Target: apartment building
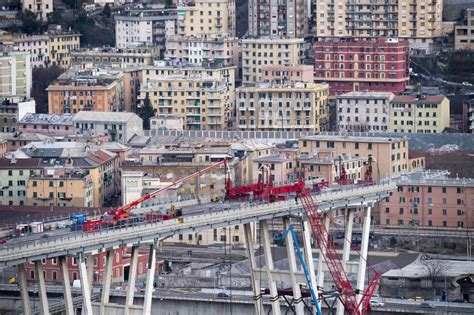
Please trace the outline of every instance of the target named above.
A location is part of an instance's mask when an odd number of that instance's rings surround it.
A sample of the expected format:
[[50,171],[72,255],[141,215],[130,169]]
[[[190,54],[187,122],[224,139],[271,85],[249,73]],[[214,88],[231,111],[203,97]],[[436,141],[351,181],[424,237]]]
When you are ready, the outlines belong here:
[[409,170],[408,140],[401,138],[371,137],[359,137],[343,135],[314,135],[303,137],[298,140],[298,145],[302,154],[310,154],[321,149],[334,149],[337,155],[360,157],[367,157],[371,156],[374,160],[373,175],[375,180],[399,175]]
[[30,133],[18,131],[13,132],[0,132],[0,142],[5,142],[6,148],[6,152],[10,152],[18,149],[32,142],[43,141],[49,141],[54,139],[50,136],[39,133]]
[[197,0],[195,1],[178,4],[177,9],[178,14],[176,34],[182,36],[195,37],[199,38],[204,37],[215,37],[219,35],[229,37],[236,37],[236,25],[235,0]]
[[298,83],[288,84],[260,83],[253,85],[242,86],[236,90],[237,96],[237,117],[236,115],[237,127],[240,130],[263,130],[316,131],[327,130],[328,124],[328,106],[327,102],[329,92],[327,84],[321,84],[297,82]]
[[17,126],[17,130],[20,132],[35,132],[43,134],[52,135],[59,135],[57,136],[74,134],[75,133],[72,120],[74,116],[70,114],[44,114],[28,113],[18,121]]
[[339,131],[386,132],[389,130],[389,113],[391,106],[391,102],[395,96],[395,95],[389,92],[351,92],[336,96],[337,127]]
[[415,96],[407,95],[395,96],[391,103],[389,122],[389,131],[393,132],[414,133],[442,133],[444,129],[450,126],[450,100],[444,96],[419,95]]
[[11,97],[30,98],[30,93],[32,85],[32,72],[30,59],[31,57],[28,52],[4,52],[0,54],[0,96],[2,99]]
[[303,49],[304,39],[300,38],[295,38],[291,39],[285,38],[269,38],[241,39],[242,59],[242,84],[261,82],[264,74],[262,68],[266,66],[279,65],[297,65],[301,64],[304,56]]
[[395,94],[402,93],[409,82],[409,67],[408,42],[404,40],[392,39],[376,39],[374,40],[340,40],[322,41],[314,43],[315,57],[315,63],[314,76],[316,81],[323,81],[329,83],[331,96],[356,91],[385,92],[391,92]]
[[473,218],[474,201],[472,197],[474,194],[474,180],[467,178],[447,178],[446,173],[420,172],[403,175],[398,181],[398,188],[387,201],[382,201],[380,205],[380,225],[416,226],[446,228],[472,228],[474,224]]
[[238,66],[238,39],[235,37],[219,36],[211,37],[177,36],[173,36],[167,37],[166,42],[166,47],[165,58],[171,60],[173,64],[190,64],[198,66],[212,65],[233,66]]
[[28,10],[32,12],[36,15],[37,19],[47,22],[47,18],[49,14],[53,12],[53,0],[23,0],[21,1],[22,7],[22,11]]
[[[2,187],[5,187],[2,199],[2,204],[21,205],[26,203],[26,191],[28,180],[31,175],[44,175],[43,170],[50,168],[66,170],[83,170],[89,174],[92,182],[93,207],[108,205],[112,197],[118,193],[119,182],[118,171],[118,156],[104,149],[98,148],[92,148],[90,144],[78,142],[65,142],[44,141],[40,142],[31,142],[25,146],[16,151],[8,153],[5,157],[0,158],[0,175],[2,175]],[[50,201],[47,205],[58,205]]]
[[116,66],[118,67],[142,65],[152,65],[155,58],[159,58],[160,54],[160,49],[157,47],[129,47],[125,48],[97,48],[76,50],[71,53],[71,61],[72,65],[78,65],[90,63],[105,65]]
[[455,26],[454,32],[455,50],[464,49],[474,50],[474,8],[465,8],[465,16],[463,20],[459,24]]
[[364,0],[360,2],[345,0],[335,4],[329,1],[317,2],[315,8],[315,34],[318,38],[351,37],[362,39],[367,39],[385,37],[408,39],[412,48],[427,51],[434,38],[441,36],[442,28],[442,20],[443,0],[428,1],[384,0]]
[[18,130],[17,126],[17,122],[22,119],[29,113],[35,113],[36,109],[36,104],[34,100],[29,100],[13,102],[15,98],[5,99],[0,103],[0,132],[14,132]]
[[37,175],[30,175],[29,179],[26,185],[26,196],[28,205],[39,206],[48,206],[52,203],[55,205],[63,207],[92,207],[93,203],[93,189],[91,176],[85,171],[64,170],[51,168],[42,170],[42,173]]
[[249,27],[248,34],[252,37],[268,36],[296,38],[302,38],[308,35],[308,7],[307,2],[300,0],[286,0],[273,2],[254,0],[248,1],[248,15]]
[[77,70],[73,69],[63,74],[47,88],[48,94],[48,109],[49,113],[76,113],[80,111],[105,111],[109,112],[118,111],[123,111],[131,106],[130,104],[125,104],[124,73],[118,70],[110,71],[95,68],[90,69]]
[[314,67],[311,65],[294,65],[267,65],[262,67],[262,81],[274,82],[279,84],[287,82],[299,82],[314,83]]
[[80,48],[80,34],[69,31],[64,31],[59,28],[48,31],[49,40],[49,65],[56,65],[62,68],[67,69],[71,66],[71,51],[76,50]]
[[21,51],[30,53],[30,61],[33,68],[41,67],[45,67],[49,65],[49,42],[50,40],[48,35],[25,35],[27,34],[14,35],[4,32],[0,36],[0,41],[3,47],[8,47],[12,51]]
[[124,112],[105,112],[85,111],[81,111],[72,118],[72,123],[76,134],[101,134],[108,135],[110,141],[114,141],[125,144],[132,138],[135,136],[143,136],[143,120],[134,113]]
[[[163,8],[151,9],[133,9],[125,11],[122,15],[115,15],[115,31],[116,47],[120,48],[156,46],[162,55],[165,49],[165,39],[167,35],[167,24],[176,24],[177,14],[176,9],[167,9]],[[171,27],[171,35],[174,34],[174,27]]]

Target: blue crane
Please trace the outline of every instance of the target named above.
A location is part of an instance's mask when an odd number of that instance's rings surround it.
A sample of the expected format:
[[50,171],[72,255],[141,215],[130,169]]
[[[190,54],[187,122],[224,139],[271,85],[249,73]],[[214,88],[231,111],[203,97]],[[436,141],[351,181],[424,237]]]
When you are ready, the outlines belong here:
[[308,288],[310,292],[312,299],[313,300],[316,312],[317,315],[322,315],[318,301],[312,284],[310,275],[303,256],[302,252],[298,243],[297,237],[292,226],[290,224],[289,228],[277,236],[276,235],[275,240],[283,240],[287,237],[288,233],[290,233],[292,237],[294,246],[295,246],[297,253],[298,256],[302,265],[306,280]]

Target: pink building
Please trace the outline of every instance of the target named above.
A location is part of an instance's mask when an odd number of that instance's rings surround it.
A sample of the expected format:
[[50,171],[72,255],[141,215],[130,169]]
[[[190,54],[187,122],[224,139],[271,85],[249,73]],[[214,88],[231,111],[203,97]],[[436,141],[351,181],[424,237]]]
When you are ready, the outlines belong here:
[[74,134],[74,131],[72,119],[74,116],[70,114],[47,114],[27,113],[17,124],[17,131],[38,133],[50,135],[65,135]]
[[409,81],[409,57],[408,53],[409,45],[407,40],[391,39],[363,40],[358,41],[350,39],[348,40],[334,40],[322,41],[314,43],[315,58],[314,77],[316,81],[320,81],[327,82],[330,86],[330,95],[336,95],[356,91],[390,92],[397,94],[403,92]]
[[314,83],[314,67],[310,65],[267,65],[262,67],[262,80],[264,81],[275,82],[281,84],[289,82],[301,82]]
[[[119,248],[114,251],[114,255],[112,277],[112,282],[123,282],[127,280],[130,266],[130,254],[128,253],[127,248]],[[46,260],[45,258],[42,262],[45,277],[45,281],[51,283],[62,283],[62,277],[59,259],[55,258]],[[106,263],[106,252],[102,252],[94,256],[94,267],[93,282],[98,283],[102,282]],[[79,278],[80,280],[78,266],[78,258],[69,256],[67,258],[67,263],[71,282]],[[140,252],[138,258],[137,273],[137,277],[145,276],[147,271],[148,257],[148,252]],[[28,280],[36,280],[37,277],[34,263],[26,263],[25,268]],[[159,271],[161,269],[164,263],[161,261],[156,264]]]
[[446,178],[445,173],[421,172],[417,172],[402,176],[398,184],[398,188],[387,201],[381,202],[379,207],[380,213],[380,225],[416,226],[454,228],[472,228],[474,225],[474,219],[473,215],[474,207],[474,179]]

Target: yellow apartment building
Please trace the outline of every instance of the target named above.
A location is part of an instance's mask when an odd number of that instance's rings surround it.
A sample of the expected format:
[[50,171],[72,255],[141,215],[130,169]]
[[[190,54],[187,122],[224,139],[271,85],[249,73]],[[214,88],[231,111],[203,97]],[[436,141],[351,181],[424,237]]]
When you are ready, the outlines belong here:
[[50,39],[49,44],[49,63],[52,65],[56,65],[62,68],[69,68],[71,64],[71,51],[80,49],[80,34],[75,33],[59,32],[50,32],[48,35]]
[[319,84],[298,82],[291,84],[257,83],[256,85],[239,87],[236,91],[237,97],[237,128],[240,130],[276,130],[299,131],[316,131],[327,130],[328,124],[328,102],[329,88],[327,84]]
[[372,168],[374,180],[382,179],[388,177],[397,176],[409,170],[409,155],[408,140],[401,138],[367,137],[359,137],[340,135],[315,135],[299,138],[298,143],[301,153],[310,154],[322,149],[333,149],[336,155],[343,155],[355,157],[367,157],[371,156],[375,159]]
[[450,100],[444,96],[429,96],[421,95],[420,97],[416,96],[401,95],[395,97],[391,103],[389,111],[389,132],[414,133],[442,133],[444,129],[450,126]]
[[264,74],[261,67],[275,65],[296,65],[300,64],[304,56],[303,51],[304,38],[293,39],[285,38],[252,38],[241,40],[242,58],[242,80],[243,84],[261,82]]

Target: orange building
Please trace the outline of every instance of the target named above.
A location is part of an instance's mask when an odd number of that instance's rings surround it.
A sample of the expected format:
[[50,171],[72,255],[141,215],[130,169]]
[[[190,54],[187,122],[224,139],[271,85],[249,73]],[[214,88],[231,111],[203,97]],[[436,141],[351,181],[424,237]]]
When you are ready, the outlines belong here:
[[115,72],[105,71],[97,71],[90,69],[80,71],[69,71],[61,76],[47,88],[48,94],[48,107],[49,113],[76,113],[82,110],[91,111],[125,111],[126,108],[123,78],[124,74],[119,71]]

